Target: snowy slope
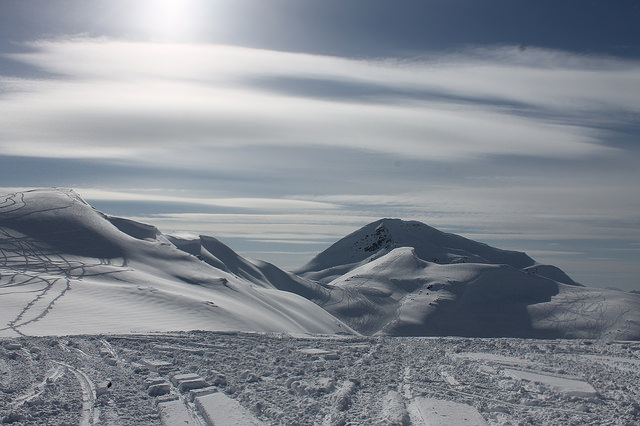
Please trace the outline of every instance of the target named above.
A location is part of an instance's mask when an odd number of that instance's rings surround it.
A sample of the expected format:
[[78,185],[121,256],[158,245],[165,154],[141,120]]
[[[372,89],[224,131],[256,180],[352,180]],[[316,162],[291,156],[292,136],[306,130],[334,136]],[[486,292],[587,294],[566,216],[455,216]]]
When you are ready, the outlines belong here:
[[523,272],[508,265],[499,265],[475,263],[442,265],[420,259],[413,248],[396,249],[380,258],[359,267],[330,283],[339,295],[334,303],[323,307],[365,334],[414,335],[510,336],[545,337],[555,336],[553,330],[533,330],[526,309],[527,305],[548,301],[558,293],[558,284],[548,279]]
[[[125,219],[109,217],[92,209],[74,191],[52,189],[10,194],[0,197],[0,335],[28,334],[32,335],[182,330],[196,329],[213,330],[241,330],[307,333],[327,333],[350,332],[342,323],[312,302],[291,292],[279,291],[276,286],[266,284],[256,285],[257,280],[248,280],[243,268],[252,268],[239,259],[233,264],[233,251],[215,250],[228,264],[212,257],[208,263],[179,249],[153,227]],[[211,241],[207,240],[203,247],[211,249]],[[261,272],[257,266],[250,272]]]
[[456,264],[442,265],[418,259],[413,248],[399,248],[382,257],[355,269],[330,283],[333,288],[331,301],[321,305],[330,312],[364,334],[407,335],[450,335],[484,337],[518,336],[523,337],[562,337],[640,339],[640,299],[626,293],[565,284],[505,265],[479,264]]
[[455,235],[443,233],[419,222],[407,222],[395,219],[383,219],[366,226],[342,239],[320,254],[297,272],[303,277],[325,283],[331,291],[329,300],[316,302],[363,334],[484,336],[621,338],[640,339],[640,298],[628,293],[586,288],[576,283],[556,266],[539,264],[523,253],[502,250]]
[[613,339],[640,339],[640,294],[582,287],[555,266],[538,264],[524,253],[502,250],[455,235],[444,233],[418,222],[385,219],[372,223],[342,239],[314,259],[295,275],[266,262],[246,259],[213,237],[194,235],[164,235],[154,226],[107,215],[93,209],[71,190],[46,189],[0,196],[0,336],[93,333],[115,333],[184,330],[231,330],[306,333],[354,333],[402,336],[423,335],[608,338]]
[[215,238],[203,235],[168,234],[167,239],[178,248],[197,257],[206,263],[218,269],[228,272],[246,280],[257,286],[285,291],[297,294],[311,300],[322,300],[328,297],[329,290],[324,286],[310,280],[302,278],[292,273],[284,271],[273,264],[259,260],[247,259],[239,255],[227,246]]
[[535,265],[535,261],[524,253],[499,249],[453,234],[442,232],[423,223],[415,221],[405,221],[398,219],[382,219],[367,225],[343,238],[318,255],[307,264],[295,272],[299,275],[327,283],[353,269],[383,256],[398,247],[413,247],[419,259],[442,264],[465,263],[505,264],[521,269]]

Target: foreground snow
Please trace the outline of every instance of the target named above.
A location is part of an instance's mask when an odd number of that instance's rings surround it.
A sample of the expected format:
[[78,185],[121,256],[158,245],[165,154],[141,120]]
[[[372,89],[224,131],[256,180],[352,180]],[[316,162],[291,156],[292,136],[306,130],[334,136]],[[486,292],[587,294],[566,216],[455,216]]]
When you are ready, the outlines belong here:
[[628,424],[640,423],[640,343],[619,341],[487,339],[461,338],[323,337],[207,332],[17,338],[0,340],[0,419],[5,422],[48,424],[222,424],[229,421],[242,424]]

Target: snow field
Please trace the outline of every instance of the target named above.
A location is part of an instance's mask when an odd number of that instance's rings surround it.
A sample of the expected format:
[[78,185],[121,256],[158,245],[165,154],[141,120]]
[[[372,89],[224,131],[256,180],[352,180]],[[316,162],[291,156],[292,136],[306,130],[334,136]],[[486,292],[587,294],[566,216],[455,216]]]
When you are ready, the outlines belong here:
[[[604,424],[637,424],[640,420],[640,370],[625,368],[640,360],[640,345],[630,342],[502,339],[434,338],[293,337],[288,335],[200,332],[129,335],[52,337],[22,337],[0,341],[0,421],[23,423],[101,423],[131,425],[188,422],[187,424],[211,424],[221,412],[267,424],[439,424],[483,424]],[[88,390],[108,380],[113,384],[107,392],[91,395]],[[570,386],[590,386],[596,393],[577,393]],[[199,384],[193,389],[183,383]]]

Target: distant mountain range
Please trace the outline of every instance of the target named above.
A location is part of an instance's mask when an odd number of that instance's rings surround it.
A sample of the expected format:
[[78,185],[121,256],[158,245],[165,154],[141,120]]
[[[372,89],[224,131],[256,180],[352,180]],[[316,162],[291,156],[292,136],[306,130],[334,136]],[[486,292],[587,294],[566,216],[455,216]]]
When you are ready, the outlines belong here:
[[186,330],[230,330],[298,333],[435,336],[640,339],[640,294],[583,287],[555,266],[540,264],[522,252],[503,250],[453,234],[443,232],[419,222],[385,218],[371,223],[338,241],[297,271],[287,272],[266,262],[244,258],[212,236],[163,235],[156,227],[96,211],[72,190],[45,189],[0,195],[0,336],[114,333]]

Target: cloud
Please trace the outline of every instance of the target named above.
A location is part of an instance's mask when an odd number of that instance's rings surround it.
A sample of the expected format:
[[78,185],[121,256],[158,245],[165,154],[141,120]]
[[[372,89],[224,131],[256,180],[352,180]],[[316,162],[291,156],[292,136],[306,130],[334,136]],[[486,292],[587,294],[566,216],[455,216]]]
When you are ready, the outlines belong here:
[[[628,247],[640,238],[637,155],[637,118],[640,111],[640,62],[530,48],[523,51],[511,47],[472,49],[455,53],[434,53],[409,60],[394,59],[366,60],[215,45],[137,43],[122,40],[77,38],[40,41],[27,45],[24,53],[5,55],[42,78],[0,77],[0,176],[8,187],[35,184],[70,186],[107,213],[120,214],[153,223],[165,231],[178,230],[206,233],[233,241],[232,247],[243,253],[272,253],[267,259],[298,266],[311,253],[381,216],[413,219],[500,247],[538,252],[544,260],[558,253],[573,268],[566,272],[594,270],[584,265],[602,250]],[[636,251],[610,251],[632,266]]]
[[195,204],[203,206],[228,207],[239,209],[252,209],[262,211],[294,211],[317,210],[332,210],[337,209],[338,205],[325,202],[308,200],[277,198],[235,197],[226,198],[196,197],[185,195],[174,195],[166,192],[140,191],[133,192],[115,191],[92,188],[78,188],[75,190],[88,200],[109,201],[156,202],[187,204]]
[[[331,146],[431,160],[461,160],[496,155],[516,155],[566,158],[607,153],[604,135],[587,122],[596,113],[606,110],[640,111],[640,100],[631,94],[640,81],[639,63],[614,60],[582,58],[558,52],[531,49],[517,54],[506,48],[404,61],[386,60],[373,61],[215,45],[159,44],[97,39],[71,39],[34,42],[29,46],[33,51],[6,56],[59,77],[36,80],[0,79],[0,86],[9,88],[0,98],[0,149],[5,154],[26,156],[129,159],[166,166],[207,167],[202,154],[214,156],[217,149],[244,146]],[[266,77],[315,79],[392,90],[394,100],[330,99],[319,95],[294,95],[282,90],[259,90],[250,81]],[[395,91],[425,90],[435,95],[421,99],[399,96]],[[521,108],[506,108],[503,103],[525,106]]]

